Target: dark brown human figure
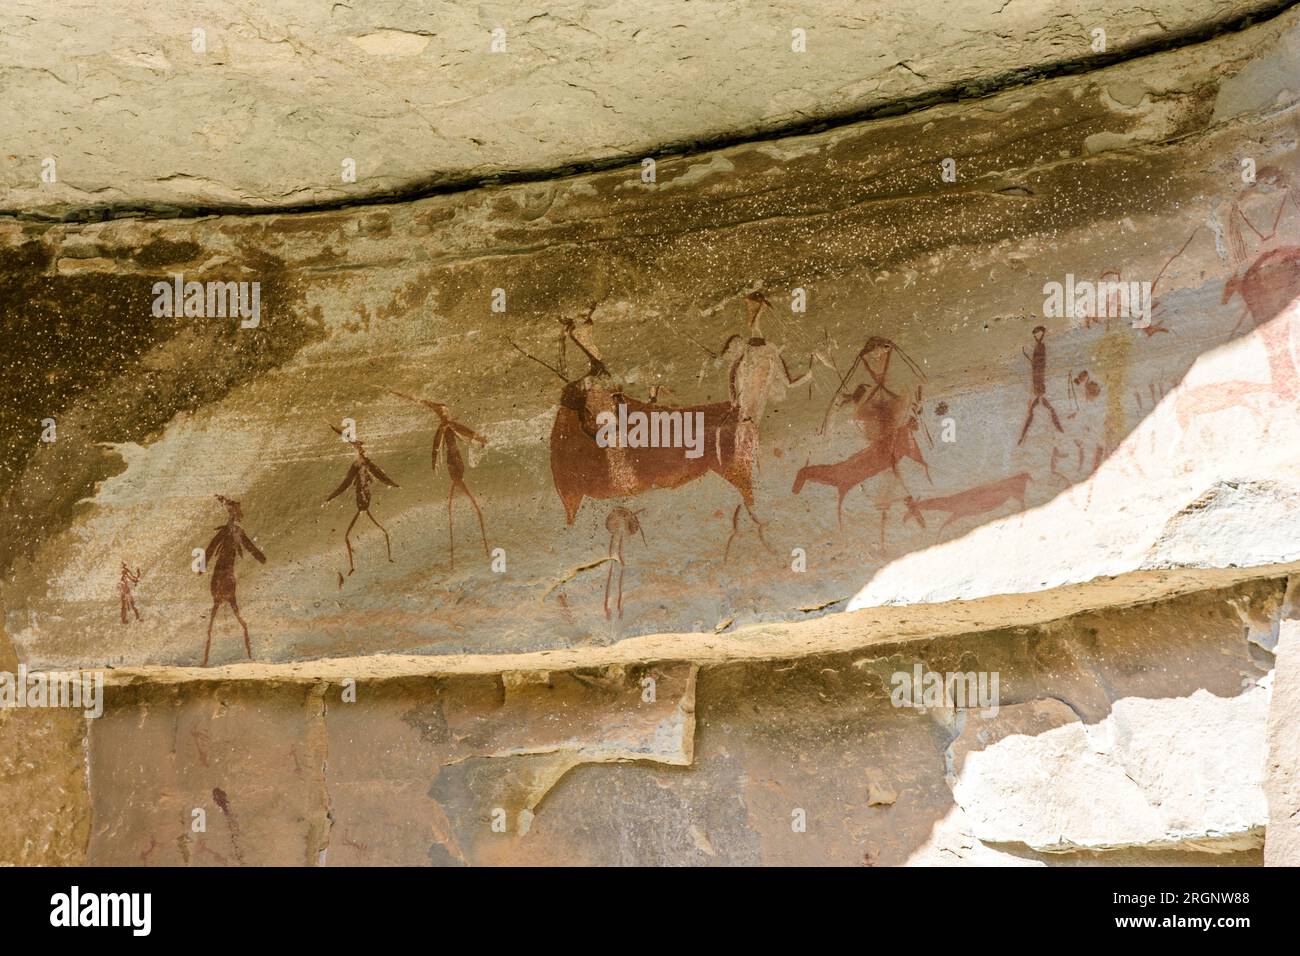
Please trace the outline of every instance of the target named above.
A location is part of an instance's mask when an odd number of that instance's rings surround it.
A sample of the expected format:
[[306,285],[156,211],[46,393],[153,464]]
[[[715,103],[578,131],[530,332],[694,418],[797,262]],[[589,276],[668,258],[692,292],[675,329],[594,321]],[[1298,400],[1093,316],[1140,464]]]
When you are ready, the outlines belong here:
[[[355,570],[352,548],[350,542],[350,532],[363,512],[384,535],[389,563],[393,563],[389,533],[377,520],[370,511],[372,477],[392,487],[400,487],[393,481],[373,462],[366,456],[362,441],[352,439],[349,444],[353,447],[356,457],[342,483],[325,499],[325,504],[342,493],[350,486],[355,485],[356,513],[345,531],[345,544],[349,560],[349,577]],[[342,437],[343,431],[331,423],[330,427]]]
[[[605,526],[610,535],[607,557],[617,560],[618,568],[617,600],[616,604],[619,620],[623,615],[623,582],[625,566],[624,553],[624,537],[640,533],[644,544],[646,543],[644,532],[637,517],[643,510],[633,511],[621,506],[616,506],[606,517]],[[612,559],[609,564],[605,589],[604,609],[607,620],[611,617],[609,602],[610,591],[614,570],[614,563]]]
[[1058,416],[1046,395],[1046,347],[1044,343],[1045,327],[1040,325],[1033,328],[1033,335],[1036,342],[1032,357],[1022,348],[1022,353],[1031,364],[1031,381],[1034,398],[1029,403],[1027,415],[1017,444],[1023,444],[1033,420],[1035,408],[1041,404],[1047,409],[1051,416],[1052,423],[1058,432],[1063,432]]
[[452,511],[455,492],[459,489],[472,505],[478,517],[485,557],[489,554],[482,512],[474,496],[464,481],[466,466],[459,447],[458,438],[486,445],[487,439],[450,417],[448,406],[442,403],[412,397],[388,388],[391,394],[433,410],[441,422],[435,433],[431,452],[432,470],[436,474],[440,449],[443,453],[450,480],[447,506],[450,565],[454,570],[454,538]]
[[128,612],[133,612],[137,621],[142,619],[136,606],[131,586],[138,583],[142,572],[138,568],[133,572],[124,560],[121,564],[119,583],[120,611],[121,623],[125,625],[128,621]]
[[228,516],[226,524],[219,527],[205,550],[205,566],[212,571],[210,588],[213,600],[207,632],[203,664],[207,667],[212,637],[212,629],[218,609],[222,603],[228,604],[241,626],[247,655],[251,659],[251,645],[247,623],[240,613],[236,597],[235,563],[243,554],[245,549],[260,563],[265,564],[266,558],[240,526],[243,516],[239,502],[217,494],[216,499],[225,506]]

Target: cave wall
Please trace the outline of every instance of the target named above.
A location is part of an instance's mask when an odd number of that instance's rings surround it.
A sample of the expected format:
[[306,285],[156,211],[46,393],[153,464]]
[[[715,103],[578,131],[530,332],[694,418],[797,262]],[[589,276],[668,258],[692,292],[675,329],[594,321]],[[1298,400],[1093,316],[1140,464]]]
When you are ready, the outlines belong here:
[[[1296,331],[1300,305],[1300,162],[1296,155],[1300,12],[1217,3],[1151,35],[1114,19],[1110,55],[1089,61],[1086,36],[1024,12],[1011,58],[992,65],[954,47],[896,89],[868,58],[857,85],[819,94],[841,61],[816,59],[816,111],[763,95],[764,74],[745,83],[726,124],[666,99],[604,153],[533,128],[475,164],[453,138],[430,152],[409,136],[379,178],[339,193],[290,152],[254,156],[177,178],[141,149],[111,188],[93,163],[42,187],[10,176],[0,219],[0,294],[6,358],[0,377],[0,671],[103,673],[104,714],[88,720],[67,709],[0,709],[0,863],[125,864],[1090,864],[1298,862],[1295,627],[1288,581],[1300,568]],[[167,53],[86,73],[117,101],[141,96],[133,69],[162,70],[197,98],[208,80]],[[996,700],[898,700],[898,674],[996,677]],[[351,25],[350,47],[418,80],[420,33]],[[663,447],[631,447],[599,430],[620,409],[690,422]],[[519,109],[517,79],[485,72],[469,104]],[[1109,281],[1115,285],[1062,316],[1047,291]],[[246,313],[213,309],[227,283],[247,284]],[[615,106],[649,96],[631,80],[603,85]],[[269,60],[247,54],[248,90],[271,81]],[[369,127],[390,143],[407,135],[405,117]],[[555,63],[536,82],[569,82]]]

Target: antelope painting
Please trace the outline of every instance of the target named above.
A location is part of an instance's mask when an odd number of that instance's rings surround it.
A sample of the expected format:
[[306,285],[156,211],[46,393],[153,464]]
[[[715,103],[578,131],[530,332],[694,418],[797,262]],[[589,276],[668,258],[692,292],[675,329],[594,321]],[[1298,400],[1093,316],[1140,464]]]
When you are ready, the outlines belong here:
[[[838,462],[827,464],[806,464],[797,472],[791,492],[798,495],[806,483],[824,484],[837,490],[837,524],[843,528],[842,509],[845,498],[851,489],[888,470],[907,493],[898,465],[905,459],[910,459],[921,465],[929,481],[929,469],[916,435],[925,428],[920,416],[921,385],[917,385],[914,393],[898,385],[890,386],[889,369],[893,355],[896,351],[918,379],[925,379],[921,369],[892,341],[873,335],[858,352],[828,406],[820,431],[824,432],[834,408],[849,405],[854,407],[853,417],[867,443],[865,448]],[[871,382],[858,385],[853,391],[844,391],[845,385],[860,363]],[[881,508],[881,544],[889,505]]]
[[[632,498],[654,489],[675,489],[713,472],[735,488],[740,495],[724,557],[738,531],[738,518],[742,507],[755,524],[760,542],[770,550],[754,507],[753,472],[756,464],[758,429],[768,400],[808,377],[792,378],[778,350],[758,335],[757,320],[767,301],[757,294],[746,297],[749,337],[742,353],[730,366],[728,402],[672,407],[636,400],[608,383],[609,373],[590,335],[590,312],[582,322],[566,322],[564,337],[582,352],[588,363],[586,371],[574,380],[566,377],[562,350],[559,368],[516,350],[554,372],[564,382],[550,440],[552,477],[569,525],[573,525],[584,499]],[[686,457],[678,447],[603,447],[597,439],[600,421],[619,414],[619,405],[626,406],[625,415],[664,413],[703,422],[704,450],[698,457]],[[735,336],[724,345],[724,353],[732,346]]]
[[939,527],[940,532],[960,519],[982,515],[995,510],[1011,500],[1017,501],[1021,509],[1025,508],[1026,488],[1031,476],[1023,472],[1012,476],[947,496],[917,499],[910,496],[905,499],[906,508],[905,521],[910,517],[924,528],[926,524],[923,512],[929,511],[947,514],[946,520]]

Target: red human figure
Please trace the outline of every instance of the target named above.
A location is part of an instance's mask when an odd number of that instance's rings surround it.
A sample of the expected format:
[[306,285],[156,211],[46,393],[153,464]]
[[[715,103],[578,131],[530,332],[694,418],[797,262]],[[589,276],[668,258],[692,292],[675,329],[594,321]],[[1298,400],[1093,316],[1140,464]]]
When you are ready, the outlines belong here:
[[203,664],[207,667],[212,637],[212,630],[217,611],[222,603],[228,604],[241,626],[247,655],[251,659],[251,646],[248,627],[240,612],[236,597],[235,563],[243,554],[245,549],[260,563],[266,564],[265,556],[250,539],[239,524],[244,516],[239,502],[216,494],[217,499],[226,507],[228,516],[226,524],[219,527],[205,550],[205,566],[213,570],[210,588],[213,600],[207,632]]
[[[389,563],[393,563],[389,533],[377,520],[370,511],[372,477],[396,489],[398,484],[390,479],[365,453],[362,441],[356,439],[348,441],[357,456],[342,482],[325,500],[326,504],[342,493],[349,487],[355,485],[356,513],[345,531],[345,545],[349,559],[349,577],[355,569],[350,537],[351,530],[363,512],[384,534]],[[343,431],[330,423],[330,427],[342,437]]]
[[[609,514],[605,521],[606,530],[611,534],[607,553],[609,558],[618,560],[617,610],[619,619],[623,617],[623,580],[625,567],[624,552],[624,537],[639,533],[645,545],[645,534],[637,517],[643,510],[633,511],[621,506],[616,506]],[[609,598],[614,569],[614,562],[610,561],[605,589],[604,609],[607,620],[611,617]]]
[[118,588],[120,600],[120,616],[122,625],[128,624],[128,612],[133,612],[137,621],[142,619],[135,602],[131,586],[138,583],[142,574],[138,567],[133,573],[125,561],[122,561]]
[[[886,397],[897,400],[902,397],[888,386],[889,366],[896,350],[920,381],[926,378],[914,361],[895,342],[879,336],[871,336],[856,355],[848,370],[842,378],[826,411],[818,433],[823,435],[828,425],[832,411],[835,407],[853,402],[859,410],[856,416],[865,429],[869,427],[863,415],[864,410],[872,408],[874,399],[882,390]],[[865,382],[852,392],[845,392],[844,387],[860,363],[873,383],[869,390]],[[874,441],[876,436],[868,434],[869,440]]]
[[1057,414],[1046,395],[1046,347],[1044,343],[1045,327],[1040,325],[1033,328],[1033,336],[1036,343],[1032,357],[1021,349],[1031,366],[1031,383],[1034,396],[1029,403],[1027,415],[1017,445],[1024,442],[1033,419],[1035,408],[1041,404],[1047,409],[1051,416],[1052,423],[1058,432],[1064,432]]
[[454,535],[452,519],[453,502],[456,491],[460,490],[473,507],[478,519],[485,556],[489,554],[482,511],[477,501],[465,482],[466,465],[460,450],[458,438],[486,445],[487,439],[450,416],[448,406],[442,403],[412,397],[391,389],[387,389],[391,394],[433,410],[441,422],[435,433],[431,452],[432,472],[437,473],[439,452],[442,451],[450,480],[447,504],[450,566],[454,570]]
[[[928,430],[920,418],[922,386],[917,384],[915,391],[897,384],[890,388],[889,369],[893,355],[896,351],[918,379],[923,381],[925,377],[919,366],[895,342],[873,335],[859,351],[828,406],[819,433],[824,433],[833,409],[846,405],[854,406],[853,417],[867,442],[866,447],[840,462],[825,464],[805,464],[796,475],[791,492],[798,495],[806,482],[834,487],[837,492],[837,524],[842,528],[842,506],[847,495],[854,487],[888,470],[908,494],[898,466],[905,457],[919,463],[930,481],[929,469],[916,435],[923,432],[932,446]],[[871,382],[860,383],[852,392],[843,389],[860,362]],[[881,508],[881,543],[883,547],[888,510],[888,505]]]

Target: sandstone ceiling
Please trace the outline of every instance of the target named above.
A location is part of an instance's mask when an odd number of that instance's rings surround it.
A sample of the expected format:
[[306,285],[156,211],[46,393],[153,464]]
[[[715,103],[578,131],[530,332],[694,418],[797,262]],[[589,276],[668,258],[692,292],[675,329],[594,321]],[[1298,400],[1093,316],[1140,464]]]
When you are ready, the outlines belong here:
[[[1272,0],[1153,0],[1141,5],[1092,0],[1064,5],[1048,0],[982,0],[797,3],[688,2],[503,2],[245,3],[222,0],[170,3],[10,0],[0,12],[0,159],[0,210],[47,216],[82,216],[122,209],[267,208],[338,202],[501,177],[586,168],[979,93],[1037,76],[1084,68],[1203,37],[1284,5]],[[794,30],[805,31],[806,53],[793,52]],[[355,182],[344,181],[343,161],[355,162]],[[55,182],[41,179],[48,159],[55,160]],[[1104,53],[1093,32],[1105,31]]]

